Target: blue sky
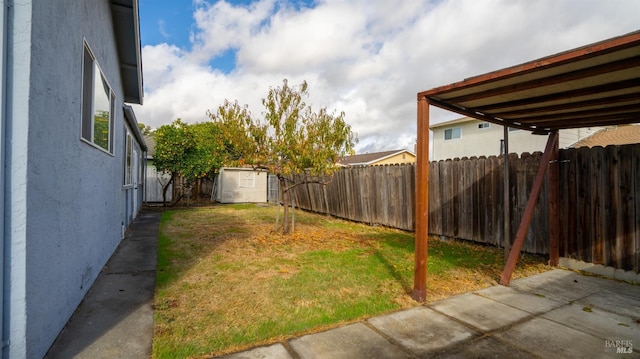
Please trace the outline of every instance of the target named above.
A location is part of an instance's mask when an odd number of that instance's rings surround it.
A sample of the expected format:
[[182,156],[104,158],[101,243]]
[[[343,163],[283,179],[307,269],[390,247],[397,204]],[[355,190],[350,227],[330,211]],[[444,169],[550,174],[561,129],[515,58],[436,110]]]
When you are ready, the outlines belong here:
[[192,28],[193,14],[195,7],[191,1],[161,0],[140,0],[139,4],[139,8],[141,39],[143,45],[155,45],[166,42],[174,43],[182,47],[188,47],[189,43],[189,34]]
[[[193,26],[194,19],[193,15],[198,6],[195,1],[187,0],[140,0],[139,5],[141,40],[143,45],[156,45],[164,43],[169,43],[177,46],[185,50],[190,50],[192,45],[190,41],[192,34],[198,30]],[[236,51],[233,47],[208,61],[209,65],[226,73],[230,72],[234,69]],[[291,2],[296,9],[313,7],[313,0]],[[235,6],[247,6],[256,1],[247,0],[226,1]]]
[[[240,1],[186,0],[140,0],[139,5],[145,91],[144,106],[135,106],[138,120],[155,128],[179,118],[192,123],[208,120],[207,111],[213,112],[226,100],[246,104],[255,118],[263,112],[261,101],[271,87],[280,86],[285,78],[295,85],[307,80],[309,87],[309,102],[315,110],[324,106],[330,111],[344,111],[346,120],[359,137],[358,153],[413,148],[416,137],[416,96],[418,92],[634,31],[640,29],[640,0],[545,0],[527,1],[505,0],[424,0],[402,1],[376,0],[270,0]],[[443,110],[431,109],[431,122],[436,123],[460,117]]]

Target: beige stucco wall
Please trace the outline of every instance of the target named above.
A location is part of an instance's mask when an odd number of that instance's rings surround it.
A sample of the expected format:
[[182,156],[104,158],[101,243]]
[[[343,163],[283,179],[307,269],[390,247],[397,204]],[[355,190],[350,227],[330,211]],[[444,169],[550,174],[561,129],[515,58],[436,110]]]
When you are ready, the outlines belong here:
[[[433,128],[433,142],[431,148],[431,160],[444,160],[452,158],[499,155],[501,140],[503,136],[503,126],[490,123],[488,128],[478,128],[478,124],[483,122],[473,119],[465,121],[454,121],[450,124]],[[534,135],[524,130],[509,131],[509,152],[519,154],[526,152],[544,151],[548,135]],[[560,148],[565,148],[597,131],[598,127],[589,128],[561,130],[559,142]],[[461,135],[459,139],[444,140],[445,130],[460,126]]]

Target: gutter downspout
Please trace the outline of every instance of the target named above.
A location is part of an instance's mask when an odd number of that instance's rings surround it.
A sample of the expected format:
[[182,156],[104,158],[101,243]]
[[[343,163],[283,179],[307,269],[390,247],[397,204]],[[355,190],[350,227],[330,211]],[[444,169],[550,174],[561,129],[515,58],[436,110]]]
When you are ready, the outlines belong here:
[[5,323],[4,310],[5,294],[4,275],[5,257],[4,253],[5,237],[5,223],[4,219],[5,215],[5,151],[6,135],[5,131],[6,113],[6,95],[7,73],[6,69],[7,49],[7,36],[8,32],[7,13],[9,4],[3,0],[0,0],[0,27],[2,30],[0,37],[0,294],[1,298],[0,305],[0,359],[4,357],[3,353],[5,345],[7,342],[4,331]]

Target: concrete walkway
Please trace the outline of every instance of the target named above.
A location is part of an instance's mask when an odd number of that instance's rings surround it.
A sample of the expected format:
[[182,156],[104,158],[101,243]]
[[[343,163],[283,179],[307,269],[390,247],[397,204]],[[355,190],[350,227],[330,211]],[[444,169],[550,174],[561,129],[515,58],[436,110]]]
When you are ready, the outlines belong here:
[[[580,274],[564,270],[552,271],[513,281],[510,287],[496,286],[320,332],[225,356],[226,359],[277,358],[293,359],[322,358],[338,359],[343,358],[534,358],[541,357],[564,358],[607,358],[640,357],[640,286]],[[160,212],[145,211],[141,213],[77,310],[48,353],[47,358],[150,358],[153,328],[153,297],[155,282],[156,244]]]
[[146,359],[151,357],[153,326],[153,303],[155,284],[157,253],[157,239],[160,215],[160,211],[141,211],[128,230],[125,237],[96,280],[82,302],[48,352],[46,358],[85,358],[89,359],[110,358]]

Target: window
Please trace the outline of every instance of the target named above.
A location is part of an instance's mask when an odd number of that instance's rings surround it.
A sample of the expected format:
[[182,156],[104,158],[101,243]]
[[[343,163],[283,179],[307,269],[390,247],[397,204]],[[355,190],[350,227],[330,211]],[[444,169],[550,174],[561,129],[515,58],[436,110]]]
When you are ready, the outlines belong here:
[[483,122],[478,124],[478,129],[483,129],[488,128],[490,127],[490,123],[486,122]]
[[133,184],[132,183],[133,176],[132,171],[132,149],[133,143],[131,133],[128,131],[126,131],[125,151],[125,160],[124,183],[125,186]]
[[446,129],[444,132],[444,139],[447,140],[457,139],[461,137],[461,131],[460,127],[454,127],[456,128]]
[[113,121],[115,101],[115,96],[104,76],[93,54],[85,41],[83,54],[82,113],[82,138],[88,142],[109,153],[113,153]]
[[255,188],[255,178],[256,174],[255,172],[245,171],[240,171],[239,174],[239,188]]
[[518,131],[521,129],[517,128],[509,127],[508,130],[510,132]]

